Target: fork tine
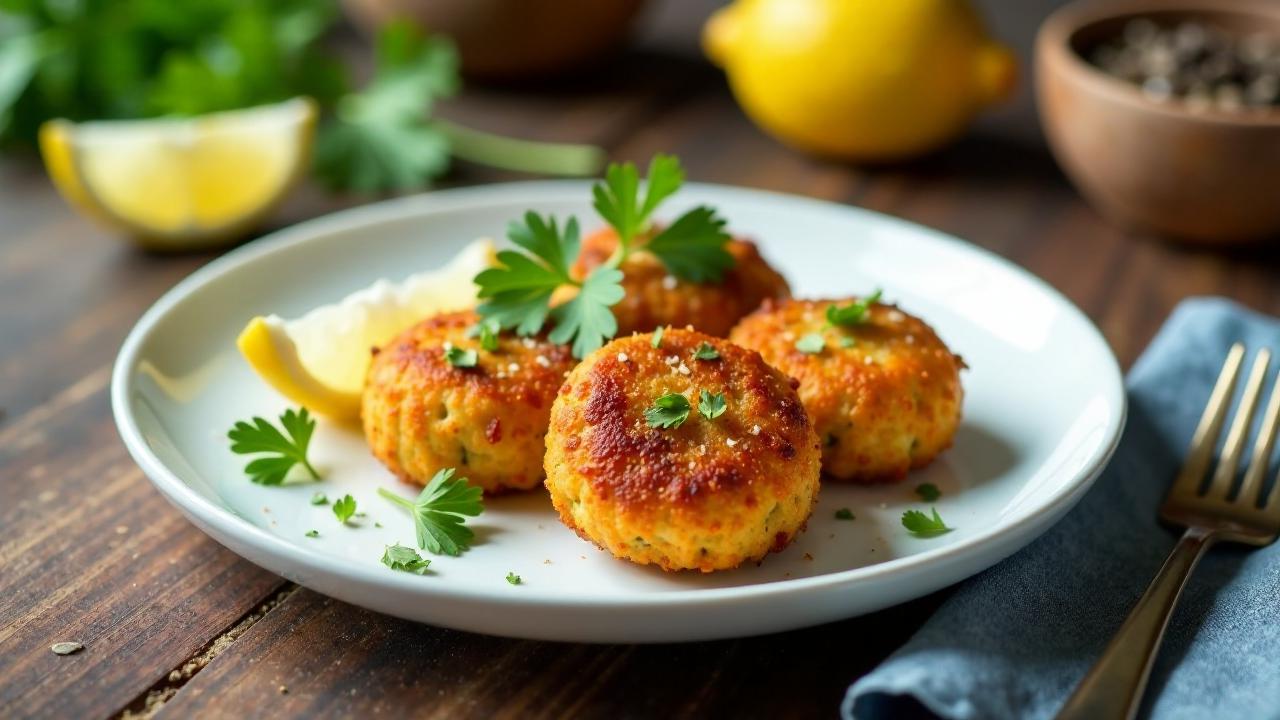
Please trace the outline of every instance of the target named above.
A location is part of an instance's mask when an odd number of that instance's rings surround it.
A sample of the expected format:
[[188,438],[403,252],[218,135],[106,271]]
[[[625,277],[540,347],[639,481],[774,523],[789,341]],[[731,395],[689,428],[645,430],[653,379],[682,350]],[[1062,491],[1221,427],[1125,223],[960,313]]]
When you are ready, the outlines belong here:
[[1275,445],[1277,428],[1280,427],[1280,379],[1278,379],[1272,390],[1263,418],[1263,422],[1254,446],[1252,459],[1243,479],[1240,490],[1236,497],[1237,501],[1249,503],[1261,502],[1266,499],[1260,496],[1261,486],[1270,462],[1270,458]]
[[1229,496],[1239,468],[1240,461],[1250,430],[1270,360],[1270,352],[1266,349],[1261,349],[1257,354],[1247,380],[1240,404],[1231,423],[1220,460],[1209,487],[1205,496],[1221,499],[1225,499]]
[[1197,495],[1202,481],[1212,459],[1214,449],[1228,410],[1230,401],[1243,359],[1245,348],[1240,342],[1231,347],[1204,411],[1195,431],[1185,461],[1173,487],[1173,491],[1183,495],[1193,497]]

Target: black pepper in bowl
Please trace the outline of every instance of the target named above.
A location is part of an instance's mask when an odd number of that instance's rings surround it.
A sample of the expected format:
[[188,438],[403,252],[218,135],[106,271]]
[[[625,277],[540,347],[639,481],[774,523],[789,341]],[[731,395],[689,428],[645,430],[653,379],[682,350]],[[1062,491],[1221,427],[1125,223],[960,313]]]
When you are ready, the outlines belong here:
[[1175,24],[1162,24],[1147,18],[1137,18],[1127,22],[1119,36],[1095,46],[1087,56],[1091,62],[1109,74],[1139,86],[1146,96],[1156,101],[1179,101],[1192,110],[1248,111],[1269,109],[1280,105],[1280,36],[1264,33],[1234,34],[1209,24],[1189,19]]

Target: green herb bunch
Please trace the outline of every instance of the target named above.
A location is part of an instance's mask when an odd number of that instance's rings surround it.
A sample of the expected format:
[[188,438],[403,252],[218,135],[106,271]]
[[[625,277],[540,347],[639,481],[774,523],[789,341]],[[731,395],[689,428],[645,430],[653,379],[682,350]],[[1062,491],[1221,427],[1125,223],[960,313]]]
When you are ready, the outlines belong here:
[[324,41],[339,17],[331,0],[68,0],[0,0],[0,143],[8,146],[34,143],[41,123],[49,119],[87,120],[187,116],[274,103],[298,96],[311,96],[324,112],[313,159],[317,177],[334,189],[367,193],[422,188],[447,170],[451,156],[520,171],[573,175],[595,174],[603,163],[603,153],[596,147],[534,143],[477,132],[431,116],[435,103],[459,88],[457,53],[445,37],[423,35],[406,22],[389,23],[378,33],[372,77],[361,90],[354,91],[348,64]]

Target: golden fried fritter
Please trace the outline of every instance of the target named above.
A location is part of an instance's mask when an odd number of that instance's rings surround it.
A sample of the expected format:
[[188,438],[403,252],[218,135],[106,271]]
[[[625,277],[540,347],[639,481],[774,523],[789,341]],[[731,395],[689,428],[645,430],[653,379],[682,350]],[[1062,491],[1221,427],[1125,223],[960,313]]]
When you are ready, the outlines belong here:
[[[766,364],[758,354],[700,332],[668,329],[656,349],[649,333],[616,339],[587,357],[570,375],[553,406],[545,463],[546,485],[563,522],[583,537],[621,558],[670,570],[695,569],[705,572],[731,568],[783,549],[806,524],[818,492],[820,453],[817,439],[790,379]],[[683,394],[690,406],[687,419],[675,428],[652,427],[644,415],[658,397],[669,393]],[[699,413],[700,391],[724,395],[726,410],[712,420]],[[694,353],[705,341],[720,355],[715,359],[695,359]]]
[[[548,425],[551,405],[567,371],[576,364],[568,348],[539,339],[499,335],[497,351],[483,351],[478,339],[465,337],[478,318],[472,311],[436,315],[409,329],[376,352],[368,373],[361,413],[366,439],[375,456],[402,480],[424,485],[439,469],[451,467],[487,492],[534,488],[542,478],[543,441]],[[445,359],[448,347],[477,351],[476,367],[455,367]]]
[[[691,325],[698,330],[719,337],[725,337],[737,321],[755,309],[767,298],[786,298],[791,294],[784,278],[763,259],[753,242],[733,239],[726,247],[735,260],[734,266],[726,272],[722,282],[701,284],[681,281],[670,275],[662,263],[647,253],[633,253],[619,268],[623,273],[624,298],[610,309],[618,321],[618,337],[638,332],[648,332],[659,326],[685,327]],[[606,261],[617,248],[618,236],[612,228],[606,227],[584,238],[574,271],[579,278]]]
[[[760,352],[771,365],[800,381],[799,394],[822,443],[822,468],[831,478],[861,483],[898,481],[911,469],[923,467],[951,445],[960,420],[963,395],[959,374],[964,365],[923,321],[889,305],[873,304],[862,324],[837,328],[827,325],[825,311],[833,302],[845,308],[851,300],[788,301],[769,303],[743,320],[730,334],[732,341]],[[825,340],[820,353],[806,353],[797,348],[797,341],[815,332]]]

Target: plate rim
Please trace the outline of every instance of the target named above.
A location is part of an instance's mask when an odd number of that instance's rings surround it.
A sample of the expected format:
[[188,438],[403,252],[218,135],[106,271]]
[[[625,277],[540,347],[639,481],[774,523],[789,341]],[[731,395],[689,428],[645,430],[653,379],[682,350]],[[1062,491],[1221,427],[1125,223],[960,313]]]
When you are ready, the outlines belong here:
[[1127,421],[1128,401],[1118,360],[1097,325],[1065,295],[1034,273],[987,249],[928,226],[858,206],[789,193],[711,183],[685,183],[688,189],[713,193],[726,192],[762,201],[784,202],[856,215],[903,229],[964,250],[1021,277],[1073,315],[1105,351],[1107,393],[1119,409],[1107,427],[1108,441],[1047,503],[1022,518],[989,528],[956,542],[890,561],[813,576],[717,588],[679,588],[619,597],[582,594],[570,598],[529,588],[517,595],[493,590],[430,583],[354,563],[332,568],[328,554],[296,545],[259,527],[208,500],[176,475],[150,448],[129,406],[141,350],[167,313],[201,287],[245,265],[325,235],[438,210],[454,211],[497,201],[509,203],[509,196],[547,194],[574,189],[580,193],[590,187],[590,180],[532,180],[451,188],[385,200],[329,213],[282,228],[229,251],[192,272],[160,296],[141,316],[123,341],[111,371],[111,402],[113,418],[128,452],[157,490],[204,532],[226,546],[210,527],[283,562],[300,565],[319,574],[393,588],[428,598],[481,601],[497,605],[603,609],[671,607],[757,600],[778,596],[837,589],[969,559],[1000,547],[1002,539],[1028,537],[1025,541],[981,566],[987,568],[1021,549],[1060,520],[1091,487],[1115,453]]

